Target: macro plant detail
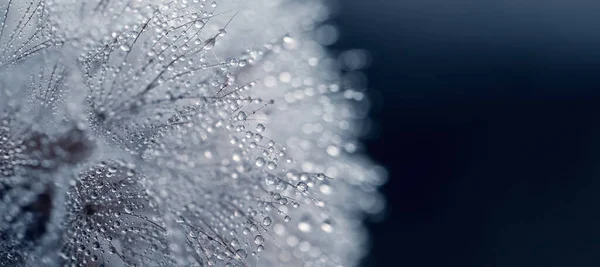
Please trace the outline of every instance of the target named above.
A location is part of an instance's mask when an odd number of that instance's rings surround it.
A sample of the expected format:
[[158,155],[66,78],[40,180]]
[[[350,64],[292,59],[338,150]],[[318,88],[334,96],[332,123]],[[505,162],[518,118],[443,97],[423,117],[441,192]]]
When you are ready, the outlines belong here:
[[0,0],[0,76],[0,266],[356,266],[366,250],[367,237],[361,221],[367,214],[380,212],[384,203],[376,189],[385,181],[384,171],[361,154],[359,139],[365,126],[368,102],[362,89],[345,80],[338,64],[313,37],[314,30],[329,17],[325,1],[265,0],[225,0],[212,2],[201,0],[23,0]]

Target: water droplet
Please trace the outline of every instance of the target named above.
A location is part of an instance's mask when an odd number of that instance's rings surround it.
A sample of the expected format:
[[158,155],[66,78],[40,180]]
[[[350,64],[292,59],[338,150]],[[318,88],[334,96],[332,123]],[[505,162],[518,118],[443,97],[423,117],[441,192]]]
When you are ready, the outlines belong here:
[[332,192],[331,186],[330,186],[327,184],[321,184],[319,187],[319,188],[322,193],[326,195],[330,195]]
[[307,221],[302,221],[298,223],[298,229],[303,232],[309,232],[313,229],[312,228],[311,224]]
[[255,244],[259,245],[263,243],[264,241],[264,237],[260,235],[256,235],[258,236],[255,236],[254,240]]
[[195,21],[194,26],[196,28],[201,28],[206,24],[202,21],[200,20],[196,20],[198,21]]
[[264,158],[260,157],[258,158],[257,158],[255,162],[256,166],[260,167],[264,166],[266,162],[265,162]]
[[211,38],[207,40],[206,40],[202,48],[204,50],[208,51],[213,49],[216,43],[216,39],[215,38]]
[[329,220],[325,220],[321,225],[321,229],[325,232],[330,233],[333,231],[333,227],[331,221]]
[[266,184],[270,185],[274,185],[276,183],[277,179],[278,178],[274,176],[269,174],[265,179]]
[[296,187],[299,191],[304,192],[308,189],[308,185],[307,184],[303,182],[299,182]]
[[243,234],[246,235],[250,234],[251,230],[250,232],[250,229],[246,228],[245,227],[242,231]]
[[243,249],[238,249],[236,252],[236,254],[239,258],[244,259],[247,257],[247,254],[245,250]]
[[247,116],[247,115],[244,111],[240,111],[237,116],[237,119],[241,121],[242,121],[246,120]]

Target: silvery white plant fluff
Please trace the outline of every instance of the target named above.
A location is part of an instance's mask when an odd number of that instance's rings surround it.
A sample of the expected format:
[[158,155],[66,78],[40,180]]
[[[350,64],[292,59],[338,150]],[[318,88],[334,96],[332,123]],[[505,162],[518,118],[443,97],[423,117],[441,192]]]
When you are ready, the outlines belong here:
[[365,129],[368,102],[362,89],[345,80],[338,64],[314,38],[314,30],[330,16],[325,1],[318,0],[89,0],[0,0],[0,266],[356,266],[365,254],[368,239],[362,222],[366,214],[381,212],[384,203],[377,189],[385,180],[385,171],[362,155],[358,139]]

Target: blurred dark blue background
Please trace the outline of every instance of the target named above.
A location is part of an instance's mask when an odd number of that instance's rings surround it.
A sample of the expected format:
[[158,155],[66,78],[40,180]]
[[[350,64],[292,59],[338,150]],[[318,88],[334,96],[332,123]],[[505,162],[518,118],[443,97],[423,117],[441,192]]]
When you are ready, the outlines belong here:
[[383,100],[382,108],[374,110],[372,116],[380,126],[379,136],[366,140],[368,152],[389,169],[390,179],[383,189],[388,201],[387,220],[370,224],[373,250],[363,266],[499,266],[503,267],[534,266],[600,266],[600,78],[600,0],[501,0],[340,0],[336,23],[342,31],[335,49],[364,48],[372,53],[373,63],[367,71],[369,87],[379,92],[374,98]]

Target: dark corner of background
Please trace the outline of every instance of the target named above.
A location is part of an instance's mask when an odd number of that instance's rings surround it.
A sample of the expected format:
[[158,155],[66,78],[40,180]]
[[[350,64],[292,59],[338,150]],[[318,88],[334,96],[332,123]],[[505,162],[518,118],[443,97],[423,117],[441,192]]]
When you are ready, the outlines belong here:
[[430,0],[374,1],[338,1],[335,23],[340,29],[340,40],[331,48],[337,50],[364,48],[372,54],[372,64],[366,71],[371,97],[377,104],[371,113],[377,132],[364,140],[369,155],[389,170],[389,181],[382,189],[387,201],[386,220],[368,223],[371,239],[371,251],[363,266],[600,266],[600,219],[598,215],[600,196],[600,141],[600,90],[600,15],[600,1],[519,0],[493,1],[458,0],[454,1]]

